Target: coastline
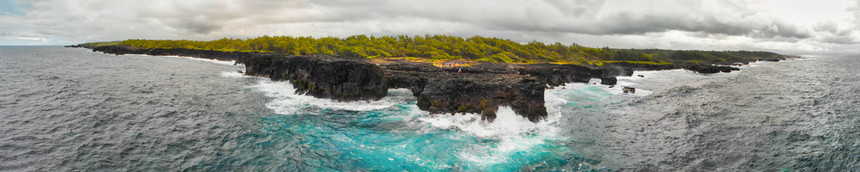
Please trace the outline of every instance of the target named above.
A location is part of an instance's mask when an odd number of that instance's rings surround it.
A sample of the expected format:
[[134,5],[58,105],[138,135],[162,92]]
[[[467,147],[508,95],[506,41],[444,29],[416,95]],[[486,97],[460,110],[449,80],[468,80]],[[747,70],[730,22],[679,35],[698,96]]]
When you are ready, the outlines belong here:
[[[297,93],[340,101],[365,101],[378,100],[385,97],[388,89],[410,89],[417,98],[419,108],[434,114],[457,113],[473,113],[482,114],[482,119],[492,121],[496,118],[496,111],[503,106],[509,106],[519,115],[536,122],[548,116],[544,102],[544,93],[546,89],[570,83],[586,83],[593,78],[601,79],[601,85],[616,85],[618,76],[632,76],[634,71],[681,69],[704,73],[732,72],[740,69],[729,65],[742,65],[761,60],[749,59],[713,64],[676,65],[672,64],[639,64],[623,62],[605,64],[601,66],[585,66],[569,64],[553,64],[549,63],[529,64],[485,62],[475,62],[469,65],[454,67],[441,67],[426,63],[394,59],[373,60],[356,58],[349,58],[333,55],[304,55],[300,56],[271,53],[237,52],[185,49],[147,49],[135,47],[114,45],[100,46],[74,45],[66,47],[78,47],[91,49],[95,52],[119,55],[130,54],[141,54],[161,56],[171,55],[223,61],[234,61],[245,66],[245,75],[265,77],[275,81],[289,81],[295,86]],[[780,59],[768,59],[764,61],[776,61],[785,60],[788,55]]]

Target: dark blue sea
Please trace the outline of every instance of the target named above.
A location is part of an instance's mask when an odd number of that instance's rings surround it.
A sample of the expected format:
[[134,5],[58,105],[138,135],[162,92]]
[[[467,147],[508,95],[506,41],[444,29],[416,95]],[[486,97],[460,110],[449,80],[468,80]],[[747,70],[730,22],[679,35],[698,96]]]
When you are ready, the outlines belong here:
[[[510,108],[502,107],[494,123],[482,122],[478,114],[435,115],[419,110],[410,90],[391,89],[388,97],[378,101],[338,102],[296,94],[291,84],[238,74],[244,67],[233,63],[184,57],[129,55],[117,56],[92,52],[87,49],[55,47],[0,47],[0,171],[860,171],[860,56],[811,56],[779,62],[758,62],[742,67],[740,72],[704,75],[682,70],[636,72],[633,77],[619,77],[619,86],[612,87],[591,83],[573,83],[547,90],[545,98],[550,118],[535,124],[515,114]],[[622,85],[638,88],[635,94],[621,93]]]

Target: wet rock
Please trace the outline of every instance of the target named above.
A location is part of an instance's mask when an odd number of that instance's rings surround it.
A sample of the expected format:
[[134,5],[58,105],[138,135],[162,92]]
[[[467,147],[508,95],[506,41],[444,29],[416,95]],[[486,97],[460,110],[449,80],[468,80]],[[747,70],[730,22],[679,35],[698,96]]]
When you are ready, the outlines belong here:
[[519,74],[531,76],[535,77],[541,81],[551,86],[559,86],[570,82],[587,83],[592,78],[600,78],[603,74],[603,70],[596,69],[583,66],[573,65],[566,65],[550,64],[533,64],[513,65],[514,68]]
[[482,119],[492,121],[496,116],[496,112],[500,106],[510,106],[517,114],[536,122],[547,115],[544,105],[543,97],[546,84],[534,77],[515,74],[518,72],[505,65],[493,64],[477,64],[473,66],[453,68],[441,68],[421,63],[388,63],[379,65],[386,71],[386,80],[391,88],[409,88],[418,99],[417,103],[420,109],[435,113],[482,113]]
[[609,77],[607,78],[600,78],[601,80],[601,84],[606,85],[613,85],[617,84],[617,78],[615,77]]
[[636,91],[636,89],[631,87],[625,87],[627,86],[623,87],[623,93],[627,93],[634,94]]
[[297,90],[297,94],[305,94],[320,98],[329,98],[341,101],[370,100],[377,100],[382,98],[387,95],[388,86],[385,82],[384,71],[380,68],[364,60],[354,60],[341,58],[337,58],[332,56],[296,56],[265,54],[258,54],[239,59],[237,62],[244,64],[246,68],[246,75],[267,77],[275,81],[288,80]]
[[739,68],[728,66],[705,65],[700,65],[696,64],[698,65],[693,65],[685,67],[684,69],[692,71],[699,73],[707,73],[705,74],[713,73],[717,73],[722,72],[726,73],[739,70]]
[[517,114],[527,118],[531,121],[537,121],[543,118],[547,115],[543,99],[546,85],[533,78],[517,75],[500,75],[499,78],[494,77],[476,76],[438,78],[428,83],[418,95],[418,104],[419,108],[435,113],[453,112],[462,113],[482,113],[484,119],[492,121],[496,116],[496,110],[501,106],[510,106]]

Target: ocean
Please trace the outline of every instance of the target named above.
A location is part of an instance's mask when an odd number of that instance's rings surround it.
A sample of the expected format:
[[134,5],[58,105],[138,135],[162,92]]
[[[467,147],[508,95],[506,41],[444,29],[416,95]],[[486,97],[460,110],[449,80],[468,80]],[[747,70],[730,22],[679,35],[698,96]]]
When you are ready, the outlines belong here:
[[[482,122],[478,114],[434,115],[418,109],[415,98],[407,89],[392,89],[384,99],[376,101],[339,102],[297,94],[290,83],[240,75],[244,67],[227,62],[182,57],[131,55],[117,56],[91,52],[87,49],[55,47],[0,47],[0,171],[353,171],[860,171],[860,56],[811,56],[779,62],[757,62],[742,67],[740,72],[704,75],[682,70],[636,71],[632,77],[619,77],[618,87],[599,85],[597,78],[589,83],[572,83],[547,90],[545,98],[549,118],[535,124],[517,115],[508,107],[500,108],[496,122]],[[623,85],[638,88],[635,94],[622,93]]]

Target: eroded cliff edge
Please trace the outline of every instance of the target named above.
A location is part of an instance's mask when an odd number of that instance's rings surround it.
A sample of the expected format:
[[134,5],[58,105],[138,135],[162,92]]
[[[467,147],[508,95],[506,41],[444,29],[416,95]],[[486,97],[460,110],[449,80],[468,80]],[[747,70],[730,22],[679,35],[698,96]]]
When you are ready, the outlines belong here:
[[656,65],[617,63],[590,67],[575,65],[545,64],[514,64],[483,62],[476,62],[468,66],[446,67],[439,67],[426,63],[421,63],[398,60],[370,61],[366,59],[327,55],[311,55],[299,56],[268,53],[232,52],[184,49],[146,49],[135,47],[116,45],[89,47],[93,51],[119,55],[126,54],[167,55],[186,56],[219,60],[233,60],[245,66],[247,75],[266,77],[276,81],[290,81],[300,94],[305,94],[320,98],[326,98],[343,101],[378,100],[385,96],[389,88],[409,88],[417,98],[419,109],[434,113],[481,113],[483,119],[492,121],[496,116],[496,110],[501,106],[509,106],[518,114],[534,122],[546,117],[547,113],[544,104],[544,90],[548,87],[560,86],[572,82],[587,82],[592,78],[601,78],[602,84],[613,85],[617,82],[616,76],[631,76],[634,70],[658,70],[683,68],[703,73],[726,72],[738,69],[733,67],[706,65]]

